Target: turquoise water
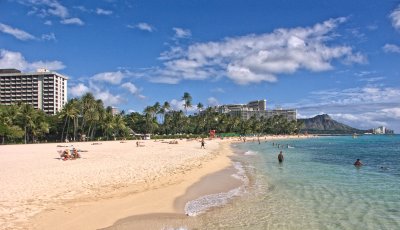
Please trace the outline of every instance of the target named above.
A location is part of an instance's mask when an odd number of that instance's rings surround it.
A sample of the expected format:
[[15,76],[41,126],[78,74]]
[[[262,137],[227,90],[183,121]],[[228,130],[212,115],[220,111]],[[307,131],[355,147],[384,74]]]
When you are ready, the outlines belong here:
[[[285,145],[280,149],[270,141],[252,142],[232,145],[238,153],[234,160],[242,162],[248,173],[250,182],[242,196],[221,207],[196,217],[195,224],[187,223],[187,229],[352,229],[400,229],[400,136],[366,136],[355,138],[350,136],[330,137],[275,141],[275,144]],[[278,163],[277,156],[282,149],[285,158],[282,164]],[[353,164],[358,157],[365,164],[357,169]]]
[[[253,226],[287,229],[400,229],[400,136],[362,136],[355,138],[345,136],[343,137],[324,137],[301,140],[293,140],[275,141],[275,147],[272,142],[250,143],[236,146],[247,158],[248,164],[254,166],[255,181],[253,191],[248,192],[258,197],[254,200],[262,207],[250,207],[257,212],[256,216],[265,217],[265,221],[254,220],[254,223],[246,223],[241,226]],[[280,150],[284,151],[285,161],[281,164],[277,163],[277,155]],[[364,164],[361,168],[356,168],[352,164],[359,157]],[[276,144],[285,145],[283,149],[278,149]],[[251,198],[243,198],[246,200],[251,202]]]
[[[247,230],[270,229],[344,229],[354,230],[400,229],[400,136],[371,136],[367,135],[354,138],[350,136],[332,137],[324,137],[275,141],[268,141],[239,143],[232,145],[237,153],[233,158],[236,167],[241,168],[236,176],[246,174],[245,186],[227,193],[217,194],[201,198],[196,204],[194,212],[203,205],[207,208],[215,204],[220,206],[194,216],[182,219],[176,219],[171,218],[165,222],[165,229],[243,229]],[[283,163],[278,163],[277,154],[282,150],[285,158]],[[358,157],[365,164],[359,168],[352,165]],[[238,192],[232,200],[231,192]],[[285,147],[277,149],[277,144]]]

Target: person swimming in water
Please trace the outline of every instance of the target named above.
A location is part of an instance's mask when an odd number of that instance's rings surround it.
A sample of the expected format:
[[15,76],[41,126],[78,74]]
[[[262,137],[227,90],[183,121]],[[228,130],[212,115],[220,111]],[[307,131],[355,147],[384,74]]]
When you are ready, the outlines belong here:
[[278,160],[281,164],[282,163],[284,159],[282,151],[280,151],[280,153],[278,155]]
[[359,160],[361,159],[357,159],[355,163],[354,162],[354,166],[359,167],[363,165],[361,161]]

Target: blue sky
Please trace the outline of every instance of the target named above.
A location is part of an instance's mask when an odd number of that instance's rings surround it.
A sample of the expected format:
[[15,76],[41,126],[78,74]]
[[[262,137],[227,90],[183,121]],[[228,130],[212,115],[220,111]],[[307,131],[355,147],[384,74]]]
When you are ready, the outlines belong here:
[[400,133],[400,1],[349,0],[271,0],[267,1],[229,0],[172,0],[168,1],[145,0],[131,1],[127,0],[69,1],[45,0],[1,0],[0,5],[0,68],[17,68],[26,72],[42,67],[61,73],[69,77],[69,98],[81,96],[84,92],[91,92],[109,105],[118,107],[122,110],[142,112],[144,107],[159,102],[169,101],[176,109],[182,108],[181,97],[185,91],[192,95],[194,104],[201,102],[207,106],[232,103],[246,103],[251,100],[266,99],[268,109],[280,107],[298,109],[299,117],[310,117],[318,114],[327,113],[337,120],[358,128],[369,128],[385,125]]

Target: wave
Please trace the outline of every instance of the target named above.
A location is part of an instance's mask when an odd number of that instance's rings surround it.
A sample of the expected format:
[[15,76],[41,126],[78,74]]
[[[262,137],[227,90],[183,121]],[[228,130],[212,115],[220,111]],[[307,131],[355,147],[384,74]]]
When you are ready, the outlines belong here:
[[245,152],[244,155],[256,155],[259,153],[257,151],[253,151],[249,150]]
[[238,179],[243,181],[243,185],[237,188],[231,190],[227,192],[223,192],[215,194],[206,195],[194,200],[187,202],[185,206],[185,214],[189,216],[196,216],[205,212],[215,207],[219,207],[224,205],[228,203],[232,198],[239,196],[245,192],[245,188],[248,184],[249,179],[246,177],[245,170],[240,162],[234,162],[234,166],[238,173],[233,174],[232,176]]

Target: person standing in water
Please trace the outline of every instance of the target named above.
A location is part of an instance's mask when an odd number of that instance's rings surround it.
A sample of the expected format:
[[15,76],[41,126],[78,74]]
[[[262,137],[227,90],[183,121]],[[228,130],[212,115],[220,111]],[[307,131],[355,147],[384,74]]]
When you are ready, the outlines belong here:
[[354,162],[354,166],[359,167],[363,165],[361,161],[359,160],[361,159],[357,159],[355,163]]
[[281,164],[283,162],[284,158],[282,151],[280,151],[280,153],[278,155],[278,160]]

